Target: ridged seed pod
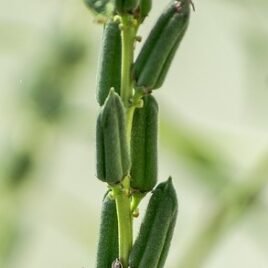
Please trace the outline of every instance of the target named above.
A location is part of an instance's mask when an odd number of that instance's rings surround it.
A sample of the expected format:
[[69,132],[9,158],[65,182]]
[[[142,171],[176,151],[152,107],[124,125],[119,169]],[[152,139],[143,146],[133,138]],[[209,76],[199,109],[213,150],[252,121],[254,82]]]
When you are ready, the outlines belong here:
[[138,8],[139,0],[115,0],[115,10],[120,14],[124,14],[131,13],[136,10],[137,6]]
[[134,114],[132,127],[131,148],[131,160],[132,162],[130,174],[131,176],[131,186],[132,188],[141,192],[147,192],[153,189],[157,181],[157,150],[158,116],[158,105],[154,97],[150,95],[143,97],[143,102],[144,104],[142,108],[137,108]]
[[181,0],[179,1],[172,1],[160,17],[153,28],[139,54],[134,65],[134,76],[136,84],[136,89],[145,91],[146,92],[161,86],[169,68],[171,62],[188,26],[190,14],[190,0]]
[[[177,51],[179,45],[181,41],[181,38],[178,38],[178,39],[174,46],[170,52],[164,64],[161,72],[158,77],[157,81],[155,82],[154,89],[156,89],[160,88],[163,84],[164,82],[170,67],[173,59]],[[187,29],[187,27],[181,32],[181,36],[183,36],[185,33]]]
[[164,267],[165,262],[175,226],[178,208],[178,204],[175,190],[172,183],[171,178],[169,178],[166,182],[159,184],[154,191],[149,202],[145,216],[141,225],[139,233],[131,251],[129,259],[129,264],[130,268],[160,268]]
[[110,184],[115,184],[119,182],[128,174],[130,166],[129,153],[126,136],[126,132],[125,113],[123,104],[118,94],[111,90],[110,94],[106,100],[97,120],[96,134],[97,160],[97,178],[101,180]]
[[140,6],[139,4],[140,10],[140,14],[141,22],[143,22],[143,21],[148,15],[151,10],[152,6],[152,0],[140,0]]
[[102,45],[97,74],[97,100],[100,105],[103,105],[109,93],[112,87],[119,95],[120,93],[121,66],[121,39],[120,35],[121,35],[119,27],[119,23],[111,20],[104,27]]
[[96,268],[106,268],[111,267],[113,261],[117,258],[119,253],[118,238],[118,223],[117,218],[116,205],[115,200],[111,199],[109,192],[105,195],[102,206],[101,221],[99,234],[99,238],[97,254],[97,263]]

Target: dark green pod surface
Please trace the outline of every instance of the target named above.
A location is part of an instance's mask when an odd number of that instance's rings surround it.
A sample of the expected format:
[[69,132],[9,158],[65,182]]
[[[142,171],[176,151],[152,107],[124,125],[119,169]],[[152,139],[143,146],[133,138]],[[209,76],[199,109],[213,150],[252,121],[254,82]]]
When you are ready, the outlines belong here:
[[109,93],[112,86],[119,95],[120,93],[121,66],[121,39],[120,35],[121,35],[119,27],[119,23],[114,21],[109,21],[104,27],[102,45],[97,74],[97,100],[100,105],[103,105]]
[[115,0],[115,9],[118,13],[122,14],[131,13],[138,7],[139,1],[140,0]]
[[158,39],[165,27],[169,20],[173,15],[174,11],[174,7],[173,2],[171,2],[163,13],[161,14],[156,23],[150,32],[150,33],[143,46],[135,62],[134,67],[134,74],[137,81],[138,74],[139,75],[142,71],[143,67],[146,63],[147,60],[150,55],[151,51],[153,48],[154,44],[156,44]]
[[115,200],[111,199],[109,192],[105,195],[102,206],[101,221],[99,234],[99,238],[97,254],[97,263],[96,268],[110,268],[114,260],[118,257],[119,253],[118,238],[118,223],[117,218],[116,205]]
[[152,8],[152,0],[140,0],[140,13],[141,21],[143,21],[148,15]]
[[172,1],[161,15],[153,28],[140,52],[134,65],[134,76],[136,83],[136,88],[147,91],[158,88],[156,87],[161,83],[156,83],[160,80],[163,81],[170,66],[170,64],[183,37],[189,21],[190,13],[190,0],[182,0],[180,1]]
[[142,192],[147,192],[153,189],[157,181],[157,155],[158,111],[158,105],[154,97],[150,95],[143,97],[144,104],[142,108],[137,108],[134,114],[132,127],[131,148],[131,160],[132,162],[130,174],[131,176],[131,187]]
[[126,132],[125,113],[123,104],[118,94],[111,90],[110,94],[106,100],[97,120],[96,134],[97,162],[97,177],[101,180],[110,184],[114,184],[119,182],[128,174],[130,166],[129,153],[126,136]]
[[170,52],[164,64],[161,72],[160,75],[159,75],[154,87],[156,89],[160,88],[163,84],[164,82],[170,67],[174,57],[176,53],[183,36],[185,33],[187,29],[187,25],[184,30],[185,31],[182,31],[180,36],[178,38],[174,46]]
[[149,202],[145,216],[141,225],[139,233],[131,251],[129,259],[129,264],[130,268],[160,268],[164,267],[165,262],[174,230],[178,208],[177,196],[170,177],[166,182],[159,184],[154,191]]

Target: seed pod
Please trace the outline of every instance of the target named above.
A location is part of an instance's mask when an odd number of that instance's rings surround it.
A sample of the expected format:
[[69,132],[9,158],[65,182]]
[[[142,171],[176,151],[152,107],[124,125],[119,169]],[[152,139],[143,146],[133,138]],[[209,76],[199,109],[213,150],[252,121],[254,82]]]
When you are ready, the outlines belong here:
[[135,62],[134,67],[134,72],[136,80],[137,80],[138,75],[141,73],[142,69],[150,55],[151,51],[156,43],[169,20],[173,15],[174,11],[174,4],[171,2],[166,9],[161,15],[152,29],[141,50]]
[[100,105],[103,105],[109,93],[111,88],[114,88],[117,93],[120,94],[121,60],[121,39],[120,34],[119,23],[111,20],[104,27],[102,46],[99,62],[98,70],[97,75],[97,100]]
[[[164,64],[161,72],[160,75],[159,75],[154,87],[156,89],[160,88],[163,84],[164,82],[170,67],[174,57],[176,53],[178,48],[181,41],[181,37],[179,37],[176,43],[170,52]],[[182,37],[184,35],[187,29],[187,26],[181,33]]]
[[137,238],[133,246],[129,259],[129,266],[132,268],[163,268],[165,262],[173,233],[177,215],[178,206],[176,193],[170,177],[166,182],[159,184],[153,192],[144,218]]
[[132,13],[138,7],[139,1],[140,0],[115,0],[115,9],[118,13],[123,14],[128,13]]
[[181,0],[179,1],[172,1],[159,18],[150,34],[140,52],[134,66],[134,76],[136,83],[136,88],[140,90],[149,91],[158,87],[162,83],[158,83],[159,79],[163,81],[170,66],[170,64],[181,41],[188,25],[190,14],[190,0]]
[[110,184],[114,184],[119,182],[128,174],[130,166],[129,154],[126,136],[126,131],[125,114],[123,104],[118,94],[111,90],[110,94],[106,100],[97,120],[96,134],[97,160],[97,177],[101,180]]
[[143,21],[148,15],[151,10],[152,6],[152,0],[140,0],[140,14],[141,22],[143,22]]
[[142,192],[147,192],[153,189],[157,181],[157,149],[158,115],[158,105],[154,97],[150,95],[143,97],[144,104],[142,108],[137,108],[134,114],[132,127],[131,150],[131,160],[132,162],[130,174],[131,176],[131,187]]
[[110,197],[109,192],[105,195],[102,206],[101,221],[99,236],[98,248],[97,253],[97,263],[96,268],[104,268],[111,267],[113,261],[117,258],[119,253],[118,238],[118,223],[117,218],[116,205],[115,201]]

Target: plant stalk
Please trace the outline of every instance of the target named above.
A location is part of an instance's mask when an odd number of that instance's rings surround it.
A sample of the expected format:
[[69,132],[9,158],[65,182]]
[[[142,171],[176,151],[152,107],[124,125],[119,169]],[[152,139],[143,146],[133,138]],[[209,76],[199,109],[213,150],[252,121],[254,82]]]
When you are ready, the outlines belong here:
[[[120,184],[118,185],[117,185],[112,188],[116,204],[117,213],[118,221],[119,246],[119,259],[122,264],[124,268],[128,268],[128,259],[129,255],[132,245],[132,216],[130,208],[130,201],[129,194],[127,190],[123,188],[121,184]],[[124,179],[129,181],[129,178]]]
[[123,15],[125,16],[121,16],[121,31],[122,53],[122,58],[121,81],[121,97],[124,103],[126,108],[128,108],[130,103],[129,102],[133,94],[133,90],[131,73],[132,69],[134,54],[134,47],[137,28],[134,23],[134,18],[130,15]]
[[[122,49],[121,90],[120,94],[126,110],[126,130],[127,140],[129,148],[131,143],[131,133],[133,117],[135,106],[131,105],[131,100],[133,96],[132,68],[134,55],[134,47],[137,28],[135,25],[133,17],[129,15],[123,15],[121,18],[121,37]],[[122,183],[122,184],[112,187],[116,203],[118,222],[119,244],[119,259],[124,268],[128,268],[128,260],[130,251],[132,247],[133,236],[131,204],[129,178],[127,176]]]

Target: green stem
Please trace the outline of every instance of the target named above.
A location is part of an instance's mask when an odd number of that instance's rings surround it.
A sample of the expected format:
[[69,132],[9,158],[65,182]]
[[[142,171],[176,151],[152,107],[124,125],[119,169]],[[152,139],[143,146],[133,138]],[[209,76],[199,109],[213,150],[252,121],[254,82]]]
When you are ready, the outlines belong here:
[[131,207],[131,211],[133,216],[138,217],[139,215],[139,211],[138,207],[143,198],[146,196],[146,193],[134,192],[133,192],[132,196]]
[[[118,220],[119,245],[119,258],[124,268],[128,268],[128,258],[132,245],[132,216],[130,208],[130,200],[128,191],[121,186],[123,185],[117,185],[113,187],[112,188],[116,204]],[[125,181],[128,185],[129,184],[128,180],[130,179],[126,177]]]
[[131,135],[132,125],[134,112],[136,107],[134,106],[132,106],[127,109],[127,127],[126,125],[127,129],[126,128],[127,136],[127,141],[129,145],[129,149],[130,148],[131,142]]
[[[122,50],[121,85],[121,90],[120,94],[126,110],[126,130],[127,140],[129,148],[131,144],[131,133],[133,117],[135,109],[135,103],[132,103],[133,93],[133,87],[132,70],[134,54],[134,48],[138,26],[133,17],[133,16],[125,14],[121,16],[121,34]],[[132,223],[133,220],[131,208],[130,185],[129,177],[126,177],[122,183],[122,184],[112,187],[116,203],[118,221],[119,243],[119,258],[124,268],[128,268],[128,259],[130,251],[132,247],[133,233]]]
[[129,15],[125,15],[121,17],[121,29],[122,51],[122,58],[121,81],[121,97],[126,107],[127,108],[128,108],[130,99],[131,99],[133,92],[133,90],[131,72],[133,62],[134,54],[134,46],[136,34],[137,27],[135,26],[133,17]]

